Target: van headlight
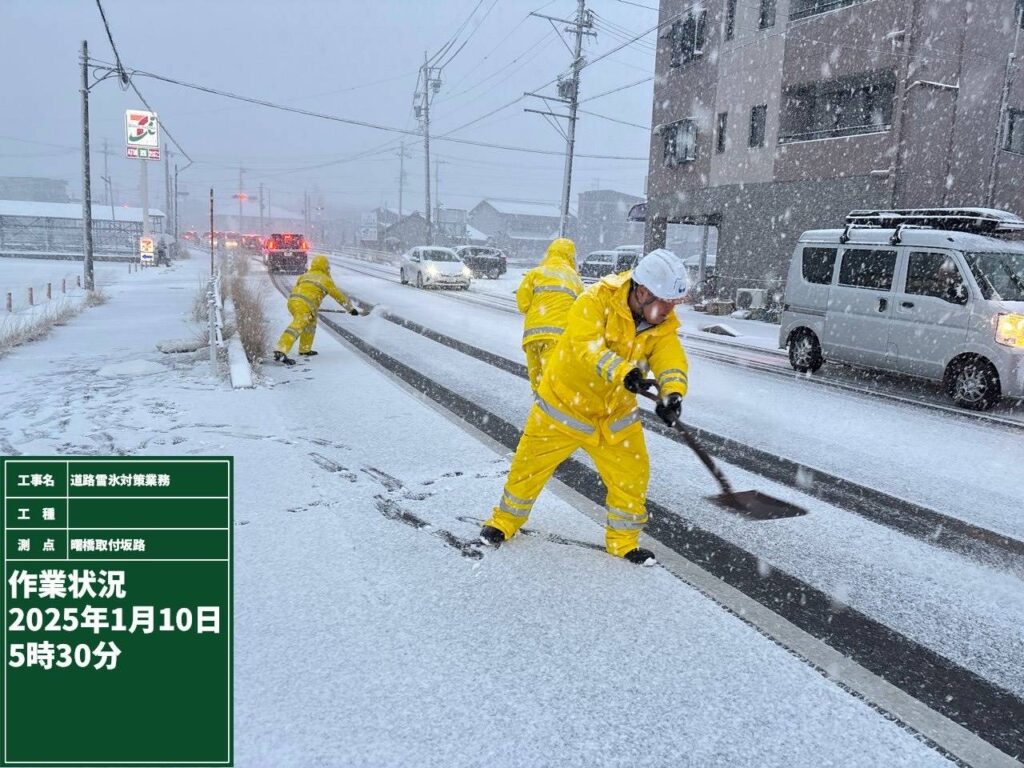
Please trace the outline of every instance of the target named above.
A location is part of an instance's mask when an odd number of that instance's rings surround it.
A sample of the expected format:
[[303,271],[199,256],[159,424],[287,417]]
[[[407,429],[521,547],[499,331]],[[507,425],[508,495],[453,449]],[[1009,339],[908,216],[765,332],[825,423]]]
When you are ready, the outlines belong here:
[[997,318],[997,322],[995,336],[995,341],[1000,344],[1013,347],[1020,347],[1024,348],[1024,315],[1020,314],[1000,314]]

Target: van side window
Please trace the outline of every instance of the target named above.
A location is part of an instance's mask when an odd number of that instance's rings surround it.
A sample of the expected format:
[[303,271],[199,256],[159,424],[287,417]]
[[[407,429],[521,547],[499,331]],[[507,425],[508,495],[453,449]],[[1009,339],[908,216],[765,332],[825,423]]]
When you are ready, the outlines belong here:
[[947,254],[930,252],[910,252],[905,293],[910,294],[935,297],[954,304],[966,304],[968,296],[967,289],[961,274],[953,258]]
[[823,284],[831,284],[837,252],[836,248],[804,248],[802,254],[802,271],[803,277],[808,283]]
[[838,284],[845,286],[888,291],[892,285],[896,261],[896,251],[887,250],[847,249],[843,254]]

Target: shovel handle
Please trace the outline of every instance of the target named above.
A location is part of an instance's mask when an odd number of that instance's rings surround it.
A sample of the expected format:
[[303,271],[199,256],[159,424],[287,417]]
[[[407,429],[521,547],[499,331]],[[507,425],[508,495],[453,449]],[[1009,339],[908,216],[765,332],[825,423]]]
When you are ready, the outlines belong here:
[[[735,494],[731,485],[714,460],[681,421],[677,419],[672,426],[681,433],[686,444],[698,457],[705,466],[713,475],[719,484],[724,494],[731,497]],[[648,390],[652,387],[657,388],[657,381],[648,379],[641,381],[641,388],[638,394],[656,403],[660,403],[660,397]]]

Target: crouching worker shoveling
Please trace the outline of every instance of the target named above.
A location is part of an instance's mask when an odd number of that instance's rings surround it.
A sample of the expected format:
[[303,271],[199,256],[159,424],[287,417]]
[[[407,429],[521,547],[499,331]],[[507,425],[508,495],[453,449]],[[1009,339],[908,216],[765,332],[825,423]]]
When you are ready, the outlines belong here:
[[296,361],[287,355],[297,338],[299,342],[299,355],[310,356],[318,354],[312,347],[317,327],[317,313],[324,298],[329,295],[353,315],[360,314],[345,294],[339,290],[331,278],[329,263],[325,255],[318,255],[313,258],[309,270],[298,278],[289,297],[287,307],[292,316],[292,322],[282,334],[274,351],[274,360],[292,366]]
[[654,553],[638,546],[640,534],[647,522],[646,495],[649,477],[649,460],[636,400],[646,367],[656,376],[661,396],[656,412],[670,426],[679,417],[687,386],[687,360],[676,332],[680,323],[673,312],[688,290],[687,276],[680,258],[661,248],[646,255],[631,272],[608,276],[584,292],[570,310],[567,327],[549,358],[512,463],[501,499],[480,531],[481,541],[496,547],[513,536],[526,521],[539,494],[557,467],[581,447],[590,455],[607,489],[606,550],[635,564],[655,565]]

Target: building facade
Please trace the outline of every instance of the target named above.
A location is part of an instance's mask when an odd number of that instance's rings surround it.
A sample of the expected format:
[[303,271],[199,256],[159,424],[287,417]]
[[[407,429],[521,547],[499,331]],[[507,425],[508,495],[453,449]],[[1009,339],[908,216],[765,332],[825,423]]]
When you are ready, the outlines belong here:
[[582,255],[597,250],[613,249],[618,246],[643,243],[643,224],[626,220],[631,206],[643,201],[639,197],[611,190],[592,190],[578,194],[576,241],[577,252]]
[[[480,202],[470,210],[468,218],[469,224],[488,238],[488,242],[504,250],[511,258],[532,261],[539,260],[552,240],[558,237],[561,215],[557,206],[532,203],[522,203],[492,200],[488,199]],[[575,216],[570,216],[569,237],[573,236],[575,228]]]
[[1010,53],[1024,44],[1022,0],[707,0],[698,6],[683,0],[662,0],[655,82],[645,239],[647,247],[662,246],[672,222],[717,227],[717,274],[727,296],[737,287],[763,287],[784,276],[794,243],[803,230],[839,226],[851,209],[881,207],[987,206],[1024,214],[1024,76],[1008,64]]

